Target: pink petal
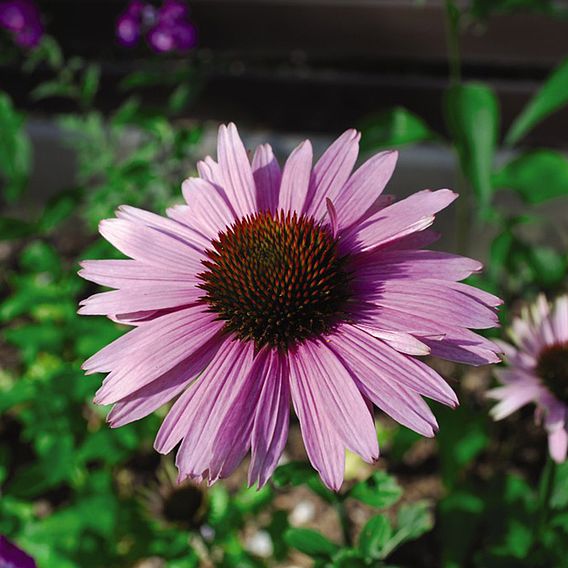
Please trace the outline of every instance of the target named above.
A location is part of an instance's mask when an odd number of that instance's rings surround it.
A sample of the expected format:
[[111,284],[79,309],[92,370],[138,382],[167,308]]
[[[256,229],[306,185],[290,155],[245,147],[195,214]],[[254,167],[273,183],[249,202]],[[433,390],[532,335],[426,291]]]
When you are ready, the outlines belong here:
[[[331,463],[329,459],[335,459],[338,455],[336,444],[342,445],[361,456],[365,461],[372,462],[378,458],[378,443],[373,421],[367,410],[363,399],[351,377],[335,355],[325,343],[320,341],[311,341],[300,345],[289,356],[292,399],[299,419],[306,448],[310,460],[316,469],[320,472],[325,483],[335,489],[339,473],[343,469],[344,455],[341,455],[340,462]],[[327,435],[315,430],[318,424],[322,426],[327,423],[326,429],[335,431]],[[328,449],[332,451],[329,457],[322,460],[322,454]],[[318,418],[307,415],[316,413]]]
[[157,284],[146,283],[138,283],[127,288],[95,294],[81,301],[78,313],[82,315],[104,315],[109,316],[125,314],[141,311],[147,311],[188,306],[198,301],[203,296],[204,292],[190,283],[185,285],[170,282]]
[[346,229],[360,220],[381,194],[391,177],[397,162],[398,155],[397,151],[387,151],[375,155],[363,164],[351,177],[337,197],[335,205],[339,212],[340,229]]
[[390,381],[388,376],[378,373],[374,353],[365,342],[361,342],[357,336],[343,333],[350,326],[343,326],[341,330],[341,341],[333,342],[332,347],[348,369],[363,395],[398,422],[425,436],[432,437],[438,427],[434,415],[419,395],[394,381]]
[[285,212],[296,212],[300,214],[303,212],[309,188],[313,155],[311,143],[307,140],[299,145],[289,156],[284,166],[280,188],[279,200],[278,207]]
[[218,477],[218,472],[209,472],[212,466],[216,439],[220,429],[224,427],[226,416],[239,397],[253,364],[253,346],[251,342],[243,343],[235,339],[228,345],[226,350],[222,347],[213,363],[208,367],[197,383],[203,382],[203,387],[190,401],[179,421],[186,425],[182,443],[176,457],[176,464],[180,473],[180,478],[208,477],[211,482]]
[[251,446],[251,437],[255,416],[261,411],[264,415],[271,409],[265,408],[260,408],[260,398],[264,383],[266,382],[270,355],[270,349],[264,348],[256,355],[250,371],[241,387],[237,397],[233,401],[224,418],[222,426],[218,431],[212,446],[212,456],[209,468],[209,479],[214,480],[230,476],[244,458]]
[[173,234],[165,233],[138,223],[122,219],[111,219],[100,222],[99,229],[101,235],[125,255],[145,263],[175,271],[188,271],[195,274],[203,270],[200,260],[201,256],[195,250],[179,239]]
[[275,212],[278,206],[281,178],[282,176],[280,167],[270,145],[265,144],[257,147],[252,162],[252,168],[256,189],[256,199],[258,211],[266,211]]
[[[222,328],[223,323],[215,320],[215,314],[205,311],[203,306],[194,306],[161,317],[131,331],[128,335],[134,335],[131,342],[117,340],[99,352],[84,364],[84,368],[93,371],[110,368],[112,370],[97,393],[95,400],[98,404],[108,404],[116,402],[155,380],[197,351]],[[117,345],[129,345],[130,350],[116,353]]]
[[257,483],[259,488],[265,484],[276,467],[284,449],[288,434],[290,407],[290,392],[287,359],[279,354],[275,349],[270,354],[259,400],[254,418],[254,424],[252,432],[252,448],[248,479],[249,486]]
[[359,278],[380,279],[436,279],[458,281],[466,278],[475,272],[479,272],[482,268],[482,264],[475,260],[442,252],[426,250],[383,251],[379,249],[368,255],[364,255],[358,264],[357,274]]
[[187,212],[187,216],[188,224],[204,235],[210,240],[217,238],[218,234],[223,231],[235,221],[235,215],[228,203],[212,184],[199,178],[189,178],[182,183],[182,191],[185,199],[188,205]]
[[537,402],[541,395],[541,386],[532,382],[515,382],[502,387],[498,387],[487,392],[487,396],[501,401],[489,411],[494,420],[500,420],[508,416],[520,408],[531,402]]
[[413,336],[404,332],[383,330],[374,326],[370,326],[363,324],[358,324],[355,326],[372,336],[382,340],[393,348],[402,353],[411,355],[422,356],[430,354],[430,348],[424,343]]
[[174,237],[183,242],[199,253],[203,250],[201,236],[189,227],[173,219],[168,218],[140,209],[125,205],[121,205],[116,212],[116,217],[137,223],[141,223],[146,226]]
[[356,162],[358,154],[360,134],[353,128],[343,133],[323,154],[314,167],[311,183],[309,204],[307,203],[306,212],[317,220],[321,220],[326,212],[326,198],[334,202],[344,187]]
[[566,460],[568,447],[568,433],[565,428],[564,428],[553,431],[549,434],[548,438],[550,455],[555,462],[560,463],[564,462]]
[[383,209],[366,220],[362,224],[353,226],[346,234],[351,238],[355,237],[362,251],[370,250],[377,246],[395,241],[412,233],[420,231],[428,227],[434,222],[434,214],[447,207],[458,195],[449,190],[443,189],[432,192],[427,190],[416,193],[403,200]]
[[232,206],[239,217],[243,217],[256,212],[256,191],[250,163],[244,146],[239,136],[236,126],[232,122],[228,126],[220,125],[218,139],[218,159],[224,182],[222,186],[226,193]]
[[112,428],[119,427],[142,418],[153,412],[171,400],[189,385],[209,364],[226,338],[220,332],[187,359],[154,381],[130,394],[114,405],[107,418]]
[[568,296],[562,296],[556,300],[554,311],[552,318],[552,322],[556,339],[560,342],[568,342]]

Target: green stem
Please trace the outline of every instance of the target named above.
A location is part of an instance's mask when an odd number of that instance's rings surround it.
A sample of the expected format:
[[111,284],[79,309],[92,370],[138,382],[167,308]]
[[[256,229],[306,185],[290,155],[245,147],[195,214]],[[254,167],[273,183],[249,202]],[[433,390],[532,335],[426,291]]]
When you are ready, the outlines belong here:
[[342,535],[345,546],[352,547],[353,543],[351,532],[351,521],[348,514],[346,509],[344,500],[340,498],[335,504],[335,508],[338,514]]
[[453,85],[461,83],[461,58],[459,40],[459,35],[460,13],[459,9],[455,4],[453,0],[445,0],[445,16],[446,37],[448,53],[448,58],[450,74],[450,80]]
[[551,506],[551,499],[554,487],[557,469],[556,464],[552,458],[548,455],[547,461],[543,469],[539,485],[539,505],[537,521],[537,529],[540,533],[543,531],[550,516]]

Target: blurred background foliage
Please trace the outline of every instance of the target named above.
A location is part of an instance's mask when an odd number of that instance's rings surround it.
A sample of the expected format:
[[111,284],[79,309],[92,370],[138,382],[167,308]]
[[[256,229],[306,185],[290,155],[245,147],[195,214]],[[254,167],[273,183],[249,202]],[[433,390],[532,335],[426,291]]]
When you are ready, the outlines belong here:
[[[377,426],[383,457],[373,470],[349,454],[345,489],[337,495],[327,490],[306,462],[297,436],[290,437],[287,462],[279,467],[271,483],[260,491],[245,488],[242,475],[210,488],[176,484],[171,461],[153,453],[152,442],[164,410],[137,423],[112,431],[105,423],[106,410],[91,403],[99,379],[82,375],[81,362],[126,330],[103,318],[77,317],[77,302],[97,288],[77,278],[78,259],[111,257],[117,253],[95,233],[98,223],[123,202],[161,212],[180,199],[179,182],[190,174],[203,148],[205,125],[191,114],[206,92],[211,54],[199,49],[188,56],[152,56],[140,46],[135,63],[111,88],[117,100],[110,106],[103,95],[105,76],[97,59],[65,52],[55,36],[44,34],[36,47],[21,50],[7,33],[1,37],[3,69],[27,94],[0,92],[0,167],[2,212],[0,216],[0,531],[35,557],[40,568],[135,566],[180,568],[196,566],[386,566],[462,567],[568,566],[568,463],[553,469],[546,457],[545,439],[523,414],[499,424],[490,422],[483,393],[491,381],[489,370],[472,371],[432,361],[460,393],[460,409],[435,408],[441,428],[436,441],[426,440],[378,415]],[[540,205],[550,202],[567,210],[568,160],[562,149],[526,143],[528,137],[543,121],[552,120],[568,105],[568,59],[560,60],[511,120],[503,121],[505,108],[490,82],[464,77],[460,39],[467,26],[483,31],[491,17],[533,13],[563,22],[568,13],[562,2],[527,0],[446,2],[439,11],[447,32],[447,60],[444,92],[437,99],[442,125],[406,107],[382,105],[357,117],[365,154],[382,148],[445,147],[453,151],[461,196],[457,219],[456,249],[465,254],[480,235],[487,236],[486,271],[470,281],[505,298],[502,320],[507,325],[518,303],[543,291],[552,296],[565,291],[568,263],[566,221],[556,228]],[[39,205],[27,192],[35,160],[29,125],[37,108],[55,122],[76,163],[75,176],[62,181],[63,189]],[[62,7],[39,2],[50,29]],[[533,237],[547,231],[556,237],[548,240]],[[420,11],[424,2],[416,2],[411,9]]]

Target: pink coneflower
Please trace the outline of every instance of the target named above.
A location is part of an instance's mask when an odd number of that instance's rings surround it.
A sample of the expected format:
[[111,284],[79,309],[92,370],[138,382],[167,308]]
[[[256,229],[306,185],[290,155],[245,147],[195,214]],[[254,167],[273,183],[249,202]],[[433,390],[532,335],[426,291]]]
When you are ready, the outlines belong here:
[[372,463],[379,453],[371,402],[404,425],[426,436],[433,436],[438,426],[422,395],[454,407],[458,398],[439,374],[415,357],[431,353],[454,361],[478,365],[497,361],[497,346],[467,329],[495,327],[497,297],[457,282],[482,268],[476,260],[422,249],[437,239],[428,229],[437,213],[457,197],[451,190],[422,191],[397,203],[381,194],[395,167],[397,152],[377,153],[352,174],[358,151],[359,133],[348,129],[312,167],[312,144],[305,140],[292,153],[281,170],[269,145],[258,146],[251,163],[234,124],[219,128],[218,161],[208,158],[198,164],[199,178],[191,178],[182,183],[186,204],[168,209],[166,218],[131,207],[120,207],[116,219],[102,221],[99,232],[132,260],[84,261],[82,277],[116,289],[83,300],[80,314],[103,315],[137,327],[90,358],[84,366],[87,372],[110,372],[94,401],[115,405],[108,418],[113,428],[143,417],[181,393],[160,428],[154,448],[166,454],[181,442],[176,462],[181,478],[214,480],[230,475],[250,450],[249,483],[265,484],[282,454],[288,432],[290,401],[298,417],[309,459],[329,488],[338,489],[342,482],[346,448]]
[[491,411],[495,420],[501,420],[528,403],[533,402],[537,405],[537,418],[539,422],[543,420],[548,436],[550,456],[557,462],[565,461],[567,455],[568,435],[568,296],[560,297],[551,308],[544,296],[540,296],[535,304],[530,308],[525,308],[521,317],[514,320],[509,334],[515,345],[503,342],[500,343],[510,367],[496,370],[496,375],[504,386],[492,389],[487,396],[500,401]]

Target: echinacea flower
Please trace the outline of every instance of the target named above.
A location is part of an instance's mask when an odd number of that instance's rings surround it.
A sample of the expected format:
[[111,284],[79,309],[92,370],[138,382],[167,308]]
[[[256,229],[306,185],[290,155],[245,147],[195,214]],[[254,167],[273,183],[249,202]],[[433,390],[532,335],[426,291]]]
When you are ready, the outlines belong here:
[[334,142],[312,168],[312,145],[306,140],[291,153],[282,170],[268,145],[258,146],[251,163],[234,124],[219,129],[217,162],[208,157],[198,164],[199,177],[187,179],[181,187],[187,204],[168,209],[166,218],[124,205],[117,212],[117,218],[100,222],[100,234],[131,259],[84,261],[82,277],[115,289],[83,300],[80,314],[105,315],[136,328],[100,351],[83,364],[87,373],[109,372],[94,402],[115,405],[108,417],[113,428],[137,420],[181,394],[164,420],[154,444],[158,452],[169,453],[181,442],[176,461],[180,478],[216,480],[230,475],[250,450],[249,482],[264,485],[276,466],[287,439],[291,402],[298,417],[308,456],[327,486],[337,490],[342,483],[346,448],[372,463],[380,453],[372,413],[373,404],[404,425],[424,435],[433,437],[438,425],[423,396],[451,406],[457,405],[456,395],[440,375],[416,357],[428,354],[476,365],[497,362],[497,346],[467,329],[495,327],[498,298],[458,281],[481,269],[476,260],[423,249],[437,238],[428,228],[437,214],[457,197],[450,190],[422,191],[396,203],[382,193],[395,167],[397,152],[380,152],[352,173],[357,158],[359,133],[349,129]]
[[4,536],[0,534],[0,568],[36,568],[36,563],[34,559],[10,541]]
[[566,460],[568,443],[568,296],[559,297],[553,305],[549,304],[544,296],[540,296],[535,304],[529,308],[525,308],[521,316],[513,321],[509,334],[514,344],[500,342],[509,367],[496,370],[495,374],[503,385],[488,392],[488,396],[500,402],[492,409],[491,413],[495,420],[501,420],[527,404],[535,403],[537,407],[537,420],[543,422],[548,435],[549,454],[557,463]]

